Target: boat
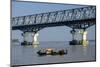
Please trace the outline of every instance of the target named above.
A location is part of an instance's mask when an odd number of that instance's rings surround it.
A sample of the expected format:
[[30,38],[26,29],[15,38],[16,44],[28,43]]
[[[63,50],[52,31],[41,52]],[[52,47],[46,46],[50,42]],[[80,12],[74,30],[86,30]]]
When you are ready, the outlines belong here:
[[42,49],[37,52],[38,55],[40,56],[53,55],[63,55],[67,54],[68,51],[63,49],[56,51],[53,49],[51,48],[47,48],[49,49]]

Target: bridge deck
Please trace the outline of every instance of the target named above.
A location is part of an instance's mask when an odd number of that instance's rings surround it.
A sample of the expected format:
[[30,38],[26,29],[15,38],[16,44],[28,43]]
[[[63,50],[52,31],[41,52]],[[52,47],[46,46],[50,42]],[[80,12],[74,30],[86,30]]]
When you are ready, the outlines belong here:
[[96,20],[96,7],[94,6],[89,6],[87,7],[86,7],[74,9],[65,10],[52,12],[37,14],[25,16],[15,17],[12,18],[12,23],[11,21],[12,26],[12,30],[16,30],[17,29],[21,30],[26,29],[31,29],[29,28],[34,29],[48,27],[57,26],[61,26],[65,25],[70,27],[73,28],[81,29],[82,28],[87,28],[95,24]]

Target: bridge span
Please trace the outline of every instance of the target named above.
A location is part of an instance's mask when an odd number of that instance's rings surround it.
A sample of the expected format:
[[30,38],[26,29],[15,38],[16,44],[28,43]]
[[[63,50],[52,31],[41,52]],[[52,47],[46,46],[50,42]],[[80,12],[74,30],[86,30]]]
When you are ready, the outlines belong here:
[[[28,32],[32,32],[33,34],[32,33],[33,39],[33,44],[39,44],[38,40],[37,39],[38,34],[37,32],[42,29],[48,27],[63,26],[67,26],[71,28],[72,28],[71,33],[73,35],[73,39],[74,41],[74,36],[76,31],[74,30],[77,29],[82,29],[83,31],[81,32],[83,39],[82,37],[82,41],[84,44],[87,40],[86,37],[87,31],[85,30],[91,26],[96,24],[96,7],[94,6],[87,6],[89,7],[78,8],[66,10],[56,11],[44,13],[29,15],[26,16],[12,17],[12,21],[11,24],[12,28],[10,29],[15,30],[19,30],[23,31],[23,34],[24,38],[26,38],[26,33]],[[26,39],[23,40],[27,41],[26,40]]]

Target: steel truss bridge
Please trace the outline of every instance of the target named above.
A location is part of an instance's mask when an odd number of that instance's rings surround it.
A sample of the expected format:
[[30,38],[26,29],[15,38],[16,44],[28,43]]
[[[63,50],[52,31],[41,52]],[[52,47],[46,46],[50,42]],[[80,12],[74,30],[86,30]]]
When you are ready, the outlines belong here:
[[29,15],[26,16],[12,17],[12,23],[11,21],[12,30],[20,30],[26,32],[36,32],[44,28],[48,27],[63,26],[67,26],[73,29],[86,29],[91,26],[96,24],[96,7],[94,6],[89,6],[87,7],[72,9],[57,11],[44,13]]
[[32,32],[33,41],[32,42],[33,46],[35,44],[39,44],[39,42],[37,38],[38,34],[37,32],[42,29],[48,27],[63,26],[67,26],[73,29],[70,31],[72,35],[72,39],[73,38],[71,42],[69,43],[73,44],[77,44],[78,43],[74,43],[75,35],[75,29],[81,29],[84,31],[80,33],[82,34],[82,35],[81,44],[82,44],[86,46],[87,42],[88,44],[87,39],[87,35],[86,37],[87,31],[85,30],[91,26],[96,24],[96,6],[89,6],[87,7],[80,8],[65,10],[57,11],[44,13],[29,15],[26,16],[12,17],[12,21],[11,24],[12,30],[19,30],[23,31],[24,42],[22,43],[23,45],[28,44],[27,37],[27,32],[30,33],[28,32]]

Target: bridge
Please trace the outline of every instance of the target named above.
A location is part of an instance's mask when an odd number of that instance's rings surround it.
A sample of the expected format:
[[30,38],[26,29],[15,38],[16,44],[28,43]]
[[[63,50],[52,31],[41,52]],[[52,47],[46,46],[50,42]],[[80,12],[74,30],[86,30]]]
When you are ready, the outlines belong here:
[[75,31],[76,33],[75,29],[82,29],[83,31],[81,32],[83,37],[82,40],[85,41],[86,41],[86,33],[87,35],[86,29],[90,27],[91,26],[95,25],[96,23],[96,7],[94,6],[87,6],[89,7],[78,8],[65,10],[57,11],[50,12],[37,14],[29,15],[26,16],[12,17],[12,23],[11,21],[12,30],[19,30],[23,31],[23,35],[25,42],[26,40],[26,33],[28,32],[32,32],[33,40],[33,44],[39,44],[38,39],[37,41],[38,31],[40,30],[47,27],[63,26],[67,26],[71,28],[72,28],[71,32],[73,36],[73,40],[74,39]]

